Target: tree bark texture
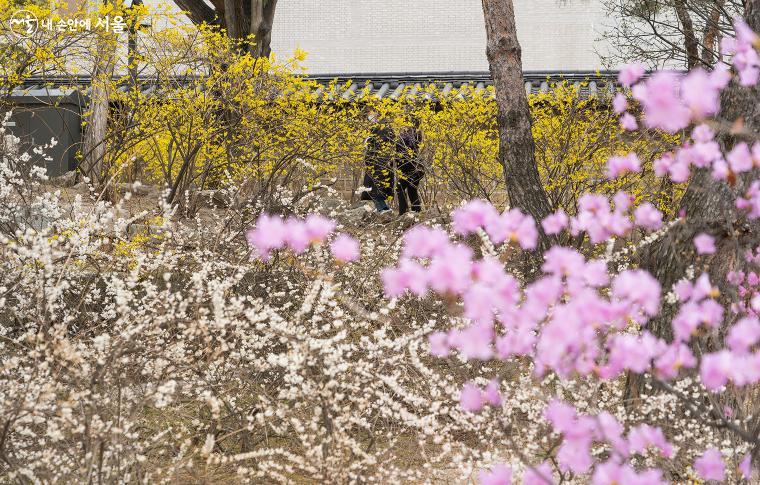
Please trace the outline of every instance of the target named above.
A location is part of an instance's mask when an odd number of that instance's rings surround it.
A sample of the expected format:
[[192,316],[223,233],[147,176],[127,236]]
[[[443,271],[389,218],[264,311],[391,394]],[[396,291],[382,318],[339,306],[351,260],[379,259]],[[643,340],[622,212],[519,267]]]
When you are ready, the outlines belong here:
[[531,117],[524,85],[521,60],[521,49],[517,36],[513,4],[512,0],[482,0],[487,36],[487,56],[496,94],[497,114],[497,122],[499,135],[499,161],[503,168],[510,204],[533,216],[538,223],[541,234],[539,247],[542,251],[548,247],[548,242],[539,222],[551,212],[550,204],[544,188],[541,183],[534,155],[535,147],[531,129]]
[[702,53],[702,59],[703,63],[709,66],[713,66],[717,60],[719,49],[718,43],[719,27],[719,23],[723,12],[723,8],[726,0],[716,0],[711,10],[704,29]]
[[271,52],[271,32],[277,4],[277,0],[211,0],[213,7],[207,5],[204,0],[174,0],[178,7],[185,11],[192,22],[196,24],[205,23],[219,25],[226,30],[228,35],[234,39],[242,39],[252,33],[255,37],[253,44],[244,43],[244,50],[248,51],[258,57],[268,57]]
[[[692,339],[692,350],[698,355],[722,348],[725,335],[735,316],[729,310],[729,302],[737,298],[734,288],[727,283],[727,272],[745,269],[746,263],[744,258],[746,251],[757,247],[760,242],[760,224],[756,221],[747,221],[735,208],[736,196],[746,188],[749,177],[756,178],[759,173],[754,172],[744,179],[739,179],[733,187],[723,182],[714,180],[708,169],[700,169],[693,172],[686,191],[680,203],[680,210],[686,214],[685,220],[676,226],[663,238],[641,252],[639,264],[658,279],[665,293],[669,292],[675,283],[684,277],[688,268],[693,265],[695,276],[707,273],[720,292],[719,300],[726,309],[723,324],[717,333]],[[745,88],[734,82],[722,93],[721,116],[729,121],[741,119],[749,130],[756,133],[760,130],[760,92],[757,87]],[[669,341],[673,340],[672,319],[677,309],[675,304],[665,308],[657,318],[649,322],[647,327],[655,335]],[[701,232],[715,237],[716,252],[709,255],[697,255],[692,239]],[[760,31],[760,0],[747,0],[747,21],[754,30]],[[741,391],[726,392],[721,396],[722,404],[730,406],[738,412],[742,409],[741,401],[746,397]],[[638,375],[629,375],[627,394],[630,399],[638,398],[643,380]],[[729,134],[718,137],[724,151],[728,151],[741,139]],[[749,426],[756,427],[760,421],[756,421]]]
[[686,5],[686,0],[675,0],[674,4],[677,16],[682,27],[683,31],[685,47],[687,55],[687,67],[690,69],[695,67],[700,63],[699,52],[699,44],[694,30],[693,23]]
[[108,174],[108,170],[106,166],[106,141],[109,111],[109,90],[114,71],[115,63],[116,39],[108,36],[98,40],[98,55],[94,63],[90,93],[89,113],[85,118],[86,123],[82,148],[82,171],[95,183],[99,185],[106,181]]
[[[714,180],[707,168],[694,171],[679,207],[686,215],[686,220],[677,226],[664,238],[642,252],[641,265],[650,271],[661,283],[664,291],[669,291],[673,284],[682,278],[687,267],[697,262],[697,275],[702,268],[708,271],[714,284],[725,286],[727,272],[735,269],[742,264],[745,250],[756,246],[760,240],[757,223],[745,221],[735,208],[735,200],[745,181],[739,180],[733,188],[721,181]],[[748,130],[756,132],[760,131],[760,95],[757,87],[743,88],[733,81],[722,95],[721,116],[729,121],[741,119]],[[694,236],[703,232],[715,237],[717,251],[711,255],[696,255],[692,240]],[[747,21],[753,29],[760,30],[760,0],[748,0]],[[669,320],[655,322],[652,328],[658,335],[668,339],[673,338]],[[731,135],[723,135],[719,140],[724,151],[729,151],[740,140]],[[728,293],[729,288],[720,288]],[[752,173],[751,177],[756,177],[758,173]]]
[[272,28],[277,2],[277,0],[251,0],[251,11],[250,32],[255,35],[252,53],[257,57],[268,57],[271,52],[271,36]]
[[226,29],[228,34],[231,38],[238,39],[244,38],[249,32],[250,17],[246,15],[244,4],[247,2],[240,0],[224,0],[224,26]]
[[202,0],[175,0],[175,2],[180,9],[183,10],[194,24],[206,23],[209,24],[219,24],[219,16],[214,8],[210,7]]

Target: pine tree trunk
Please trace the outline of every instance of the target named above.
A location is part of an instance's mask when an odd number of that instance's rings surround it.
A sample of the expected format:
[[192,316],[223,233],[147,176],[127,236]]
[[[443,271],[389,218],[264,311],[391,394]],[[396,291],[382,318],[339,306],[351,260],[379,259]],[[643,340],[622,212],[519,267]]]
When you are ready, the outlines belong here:
[[[497,109],[497,120],[499,136],[499,161],[503,168],[510,205],[531,215],[538,223],[551,212],[547,195],[541,183],[534,155],[535,148],[531,128],[531,117],[524,85],[521,60],[521,49],[517,36],[512,0],[482,0],[487,36],[487,56],[495,88]],[[544,251],[550,243],[542,231],[539,248]]]

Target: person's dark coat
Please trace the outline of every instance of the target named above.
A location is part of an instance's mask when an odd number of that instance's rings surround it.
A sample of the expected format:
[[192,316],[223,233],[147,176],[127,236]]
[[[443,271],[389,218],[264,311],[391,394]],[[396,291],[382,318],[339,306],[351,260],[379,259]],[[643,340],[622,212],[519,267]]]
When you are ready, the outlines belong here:
[[365,156],[365,173],[363,185],[370,188],[370,192],[362,192],[361,200],[385,199],[393,195],[393,163],[395,138],[393,130],[389,127],[382,125],[377,125],[372,128],[368,141]]
[[399,178],[409,181],[417,185],[424,175],[424,168],[421,163],[419,157],[419,152],[422,141],[422,137],[420,131],[414,128],[408,128],[402,131],[396,142],[396,165],[399,171]]
[[417,212],[421,210],[421,200],[419,195],[418,186],[424,175],[424,169],[419,154],[422,137],[421,132],[413,126],[402,131],[396,142],[395,150],[396,154],[397,179],[396,192],[398,197],[399,213],[404,214],[409,208],[410,203],[412,210]]

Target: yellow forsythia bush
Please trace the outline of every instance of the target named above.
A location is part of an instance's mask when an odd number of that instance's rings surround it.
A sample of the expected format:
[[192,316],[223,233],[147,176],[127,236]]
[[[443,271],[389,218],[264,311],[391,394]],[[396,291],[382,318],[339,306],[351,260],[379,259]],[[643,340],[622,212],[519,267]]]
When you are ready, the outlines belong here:
[[[585,192],[597,192],[611,195],[623,189],[640,199],[646,194],[666,211],[671,209],[680,189],[661,185],[652,173],[652,163],[655,158],[672,147],[678,138],[655,132],[630,134],[622,130],[608,100],[581,97],[579,89],[567,83],[558,83],[546,92],[529,96],[538,168],[553,207],[573,213],[578,196]],[[441,100],[439,110],[421,109],[417,112],[423,123],[425,149],[430,165],[428,184],[434,184],[436,193],[447,192],[457,200],[481,197],[500,203],[505,199],[502,168],[498,161],[498,136],[496,122],[496,106],[489,89],[480,93],[469,88]],[[643,172],[610,181],[604,176],[607,159],[611,156],[635,151],[643,161]]]
[[[658,132],[643,132],[629,133],[621,129],[617,116],[611,109],[609,99],[603,101],[594,97],[582,99],[577,88],[567,83],[558,83],[551,91],[530,96],[529,101],[533,118],[533,133],[536,145],[536,158],[540,173],[551,202],[555,208],[561,207],[573,213],[578,196],[587,191],[612,195],[622,189],[635,197],[635,203],[639,203],[644,196],[667,212],[671,211],[676,189],[663,187],[652,171],[652,162],[663,153],[671,149],[679,141],[677,137]],[[610,156],[626,154],[632,152],[637,153],[642,162],[642,172],[611,180],[605,178],[606,162]]]
[[[172,202],[180,202],[185,191],[232,186],[244,188],[251,196],[268,196],[285,186],[300,192],[318,181],[349,179],[357,186],[362,167],[365,142],[371,128],[366,115],[370,107],[397,130],[416,122],[424,133],[422,156],[428,167],[424,187],[426,199],[444,204],[479,197],[502,203],[505,199],[502,167],[497,160],[498,146],[496,108],[491,87],[479,91],[469,86],[444,95],[433,85],[424,88],[413,98],[402,96],[402,101],[376,98],[367,90],[348,100],[341,95],[345,87],[335,83],[324,87],[300,75],[304,53],[298,50],[291,59],[257,58],[240,53],[239,45],[214,28],[192,29],[180,25],[144,33],[138,61],[141,75],[158,86],[147,94],[141,87],[129,88],[128,75],[113,80],[105,165],[119,181],[139,180],[170,188]],[[674,140],[657,133],[623,134],[607,103],[596,99],[582,99],[575,88],[562,82],[545,93],[530,96],[537,163],[553,206],[572,212],[579,194],[589,191],[611,194],[623,188],[637,196],[654,193],[661,208],[668,209],[678,195],[677,188],[655,185],[650,163],[657,155],[670,148]],[[644,163],[643,172],[609,182],[603,175],[608,156],[635,149]],[[138,16],[145,12],[132,11],[128,14]]]
[[[110,164],[117,175],[126,179],[138,178],[170,188],[178,197],[187,189],[219,188],[230,183],[246,187],[251,194],[268,195],[284,186],[300,189],[318,180],[332,177],[341,168],[361,161],[364,143],[369,128],[360,105],[340,99],[328,102],[327,94],[320,92],[316,83],[296,75],[299,59],[295,57],[284,62],[238,54],[236,44],[218,31],[202,29],[200,41],[185,36],[171,37],[163,41],[164,50],[173,44],[175,51],[189,53],[184,62],[197,65],[193,76],[179,82],[171,64],[165,72],[157,71],[159,93],[143,93],[139,90],[119,93],[122,125],[112,123],[111,130],[126,135],[110,137],[115,143],[109,152],[116,155]],[[202,74],[197,75],[199,64]]]
[[[290,60],[262,59],[240,53],[239,45],[216,29],[187,27],[166,13],[166,28],[143,31],[136,63],[141,77],[149,77],[158,87],[147,94],[141,88],[129,89],[128,67],[120,63],[115,72],[121,74],[108,89],[112,107],[104,166],[120,181],[140,180],[172,189],[172,201],[179,201],[186,190],[241,186],[251,194],[269,195],[282,186],[306,191],[315,182],[341,178],[357,186],[363,166],[364,143],[371,129],[366,114],[370,107],[397,130],[415,121],[424,133],[422,156],[428,167],[424,187],[425,199],[443,204],[479,197],[502,203],[505,199],[502,167],[497,161],[498,143],[493,87],[479,91],[469,86],[444,95],[433,85],[425,87],[413,98],[402,96],[402,101],[380,99],[361,89],[353,99],[343,99],[344,85],[321,86],[301,76],[304,53],[298,49]],[[673,207],[681,188],[658,184],[652,175],[651,161],[678,141],[659,133],[623,133],[607,100],[583,99],[574,86],[560,82],[547,92],[529,96],[538,167],[553,206],[572,212],[579,194],[589,191],[612,194],[623,188],[638,197],[648,193],[666,211]],[[50,33],[23,47],[0,42],[5,63],[2,89],[11,90],[27,76],[39,71],[76,74],[76,70],[90,64],[72,61],[72,54],[61,47],[70,43],[71,34]],[[642,173],[610,181],[603,177],[608,156],[635,150],[644,163]],[[143,8],[129,9],[119,2],[105,7],[137,23],[148,12]],[[0,0],[0,15],[8,18],[20,3]],[[91,47],[98,45],[95,31],[78,40]],[[54,12],[30,3],[40,17],[55,16]]]

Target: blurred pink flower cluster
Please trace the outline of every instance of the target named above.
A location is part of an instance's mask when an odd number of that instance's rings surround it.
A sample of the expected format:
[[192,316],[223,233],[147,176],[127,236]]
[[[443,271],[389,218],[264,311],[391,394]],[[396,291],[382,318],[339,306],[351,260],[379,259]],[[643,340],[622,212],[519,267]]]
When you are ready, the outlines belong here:
[[558,234],[569,225],[570,233],[574,236],[584,233],[588,235],[592,243],[596,244],[604,241],[613,236],[625,236],[636,226],[649,230],[658,230],[662,225],[662,213],[650,203],[646,202],[638,206],[631,215],[633,198],[625,192],[619,192],[613,197],[614,209],[610,206],[609,200],[605,196],[598,194],[583,194],[579,199],[576,217],[569,218],[561,209],[542,220],[542,226],[547,234]]
[[[333,220],[317,214],[310,214],[303,220],[296,217],[291,217],[284,219],[278,215],[262,214],[258,219],[256,225],[246,233],[247,240],[254,252],[255,256],[265,262],[269,260],[272,250],[288,249],[297,254],[302,254],[312,245],[323,243],[334,231],[336,224]],[[331,253],[336,260],[346,262],[358,259],[359,255],[359,243],[352,237],[345,234],[339,234],[330,245]]]
[[732,62],[738,73],[741,85],[746,86],[754,86],[760,79],[760,57],[757,50],[760,46],[760,37],[754,32],[749,27],[741,18],[734,20],[734,27],[736,34],[735,38],[727,37],[722,40],[721,50],[724,54],[732,56]]

